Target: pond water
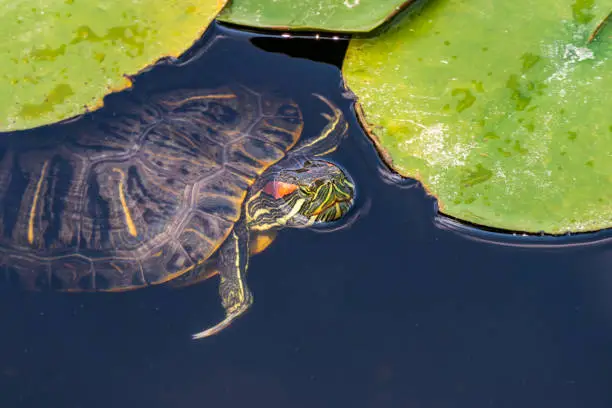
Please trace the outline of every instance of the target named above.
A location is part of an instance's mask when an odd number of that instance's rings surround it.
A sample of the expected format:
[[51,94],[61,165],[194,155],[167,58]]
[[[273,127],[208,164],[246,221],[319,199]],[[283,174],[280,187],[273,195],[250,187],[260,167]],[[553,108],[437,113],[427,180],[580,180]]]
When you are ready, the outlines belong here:
[[[221,318],[216,279],[178,291],[158,287],[124,293],[99,294],[27,293],[3,289],[0,298],[0,407],[60,407],[64,408],[129,407],[385,407],[603,408],[612,406],[612,246],[603,234],[572,238],[529,238],[530,247],[519,246],[525,240],[482,231],[459,232],[436,214],[435,202],[416,182],[391,178],[356,121],[349,95],[344,95],[339,68],[346,45],[346,40],[280,38],[214,25],[182,63],[161,65],[138,77],[134,92],[141,94],[184,86],[211,86],[237,82],[260,88],[282,90],[298,100],[304,111],[307,132],[317,132],[324,122],[310,94],[321,93],[342,107],[350,123],[350,135],[332,157],[349,171],[358,185],[358,218],[344,229],[327,233],[298,230],[284,230],[268,250],[252,258],[248,280],[256,301],[248,313],[219,335],[193,342],[189,336]],[[111,96],[105,109],[110,109],[126,95]],[[54,126],[41,130],[51,136],[65,128]]]

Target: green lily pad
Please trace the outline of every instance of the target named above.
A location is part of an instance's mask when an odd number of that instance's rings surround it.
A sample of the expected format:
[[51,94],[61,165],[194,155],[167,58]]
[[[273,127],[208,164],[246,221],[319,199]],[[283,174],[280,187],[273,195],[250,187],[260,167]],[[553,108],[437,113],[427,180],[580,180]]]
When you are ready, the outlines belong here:
[[315,30],[339,32],[368,32],[382,24],[415,0],[269,0],[232,0],[219,16],[220,21],[251,27],[281,30]]
[[362,121],[390,166],[402,175],[419,179],[431,194],[437,196],[441,213],[473,223],[506,230],[558,234],[612,227],[612,44],[608,24],[601,26],[612,9],[612,0],[541,0],[537,1],[437,0],[429,3],[417,13],[404,18],[386,32],[376,38],[351,40],[343,69],[347,85],[358,96]]
[[106,0],[102,2],[86,0],[53,0],[39,1],[13,0],[4,2],[0,7],[0,56],[0,131],[26,129],[66,119],[101,106],[104,94],[131,86],[131,81],[124,76],[134,74],[165,56],[176,57],[186,50],[203,32],[226,2],[219,0]]

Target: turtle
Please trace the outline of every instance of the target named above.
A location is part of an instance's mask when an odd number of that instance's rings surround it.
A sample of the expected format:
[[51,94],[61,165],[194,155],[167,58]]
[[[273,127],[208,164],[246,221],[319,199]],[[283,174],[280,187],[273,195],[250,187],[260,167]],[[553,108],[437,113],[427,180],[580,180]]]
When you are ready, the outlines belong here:
[[336,149],[349,130],[341,110],[320,93],[311,97],[323,103],[325,124],[313,137],[303,137],[304,119],[297,102],[273,92],[259,92],[241,85],[214,88],[176,89],[149,95],[144,101],[127,103],[121,110],[82,119],[75,131],[55,131],[53,137],[34,133],[0,139],[0,270],[8,282],[30,290],[117,292],[164,284],[175,287],[192,285],[218,275],[220,297],[226,318],[193,336],[197,340],[220,332],[252,305],[253,297],[246,282],[249,256],[268,247],[279,228],[314,228],[340,222],[355,202],[355,184],[344,168],[324,157]]

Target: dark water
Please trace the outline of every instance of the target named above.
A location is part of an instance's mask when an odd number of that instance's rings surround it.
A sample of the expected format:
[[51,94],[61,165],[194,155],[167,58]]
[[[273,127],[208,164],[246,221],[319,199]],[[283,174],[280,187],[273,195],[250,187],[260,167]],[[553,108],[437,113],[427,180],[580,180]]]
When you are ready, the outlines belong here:
[[[446,408],[505,407],[606,408],[612,406],[612,244],[557,248],[525,248],[480,242],[440,227],[435,218],[435,202],[414,182],[391,183],[381,176],[382,164],[355,120],[350,100],[343,97],[339,65],[346,45],[343,40],[289,40],[213,27],[185,66],[161,65],[138,78],[135,92],[143,93],[183,86],[212,86],[234,81],[287,92],[302,104],[307,122],[305,132],[316,132],[324,122],[311,102],[315,91],[337,102],[348,115],[352,132],[333,158],[347,168],[359,186],[359,219],[348,228],[331,233],[285,230],[267,251],[252,259],[248,281],[256,299],[251,311],[218,336],[194,342],[189,336],[222,317],[215,280],[182,290],[154,288],[120,294],[76,294],[0,292],[0,407],[60,407],[64,408],[131,407],[407,407]],[[123,96],[110,97],[106,109],[111,109]],[[60,132],[61,127],[50,127],[44,132]]]

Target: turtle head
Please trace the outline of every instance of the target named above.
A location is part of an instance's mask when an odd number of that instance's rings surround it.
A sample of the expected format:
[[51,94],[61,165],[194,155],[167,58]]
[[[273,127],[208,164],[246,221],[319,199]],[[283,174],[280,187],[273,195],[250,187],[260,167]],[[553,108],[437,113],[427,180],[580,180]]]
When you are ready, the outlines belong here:
[[252,230],[265,230],[277,227],[295,227],[299,228],[315,226],[339,220],[351,209],[355,196],[355,186],[349,175],[338,166],[328,161],[320,159],[304,159],[293,162],[291,166],[283,166],[270,171],[259,189],[252,195],[247,204],[247,219]]

